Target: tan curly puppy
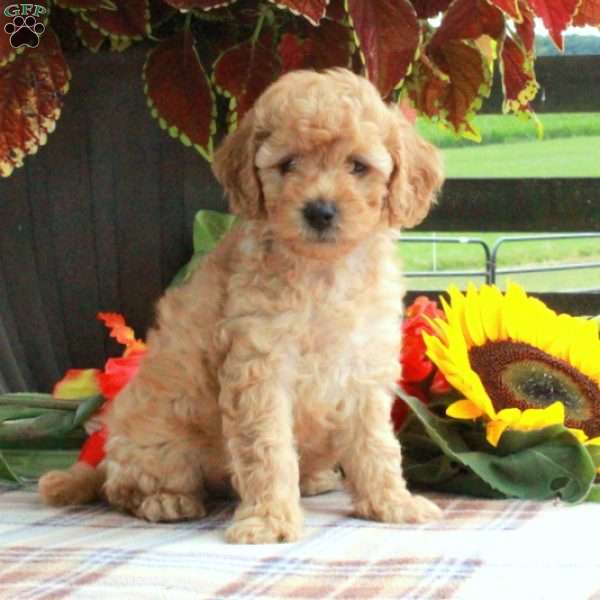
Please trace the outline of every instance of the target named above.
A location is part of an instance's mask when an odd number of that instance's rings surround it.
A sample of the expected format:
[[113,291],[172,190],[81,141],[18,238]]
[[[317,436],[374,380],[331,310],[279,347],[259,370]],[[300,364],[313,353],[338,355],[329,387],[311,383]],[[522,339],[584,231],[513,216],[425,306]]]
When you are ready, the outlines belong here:
[[137,375],[115,400],[107,417],[109,436],[103,474],[79,465],[70,471],[49,473],[40,483],[41,496],[52,505],[91,500],[101,488],[111,504],[153,522],[203,517],[205,496],[225,492],[231,483],[241,501],[225,537],[231,542],[260,543],[297,540],[303,527],[300,495],[323,492],[338,487],[337,465],[341,465],[357,516],[388,522],[423,521],[439,516],[439,509],[426,499],[408,493],[401,471],[401,452],[389,421],[393,387],[399,376],[400,323],[403,291],[394,250],[399,228],[416,224],[425,216],[443,180],[437,151],[418,137],[397,108],[386,105],[370,82],[343,69],[319,73],[303,71],[288,73],[268,88],[215,155],[214,172],[226,190],[233,211],[245,218],[202,263],[186,285],[168,290],[157,306],[157,324],[148,336],[148,352]]

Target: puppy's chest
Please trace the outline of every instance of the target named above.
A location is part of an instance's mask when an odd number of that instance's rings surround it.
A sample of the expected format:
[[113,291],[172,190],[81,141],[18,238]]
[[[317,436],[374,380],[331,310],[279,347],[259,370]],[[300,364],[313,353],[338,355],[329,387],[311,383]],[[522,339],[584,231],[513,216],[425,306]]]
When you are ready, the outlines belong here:
[[350,380],[368,377],[380,359],[386,361],[385,354],[388,349],[399,343],[399,311],[391,310],[375,298],[356,297],[354,298],[338,298],[328,302],[316,297],[304,319],[304,325],[296,342],[297,362],[295,372],[297,383],[300,387],[309,386],[316,388],[322,388],[331,382],[338,387],[345,387]]

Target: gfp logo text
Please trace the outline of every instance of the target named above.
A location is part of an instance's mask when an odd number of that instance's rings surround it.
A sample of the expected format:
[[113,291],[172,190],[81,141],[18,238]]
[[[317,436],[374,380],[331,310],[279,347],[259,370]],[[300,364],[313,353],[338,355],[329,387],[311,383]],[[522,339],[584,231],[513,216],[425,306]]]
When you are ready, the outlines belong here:
[[43,15],[47,13],[47,9],[43,6],[35,4],[24,3],[22,4],[14,4],[6,6],[4,10],[4,15],[7,17],[25,16],[32,15],[33,17],[37,17]]

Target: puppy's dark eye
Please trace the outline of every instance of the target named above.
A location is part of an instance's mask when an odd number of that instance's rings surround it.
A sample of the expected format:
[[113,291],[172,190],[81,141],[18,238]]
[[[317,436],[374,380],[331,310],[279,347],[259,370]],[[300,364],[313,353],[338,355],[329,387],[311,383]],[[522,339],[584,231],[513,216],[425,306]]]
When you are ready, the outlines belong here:
[[351,163],[351,173],[355,175],[361,175],[366,173],[369,169],[368,165],[358,160],[352,160]]
[[295,159],[293,158],[289,158],[283,161],[284,162],[279,163],[278,168],[281,174],[284,175],[294,170],[295,166]]

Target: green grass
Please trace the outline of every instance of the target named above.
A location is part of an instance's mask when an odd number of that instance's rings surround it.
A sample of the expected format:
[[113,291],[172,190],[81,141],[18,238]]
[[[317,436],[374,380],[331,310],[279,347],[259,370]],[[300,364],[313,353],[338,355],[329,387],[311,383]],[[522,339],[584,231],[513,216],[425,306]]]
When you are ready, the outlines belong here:
[[447,176],[451,178],[514,177],[600,177],[600,135],[587,137],[576,137],[530,142],[519,142],[455,148],[442,149],[446,166]]
[[537,115],[543,125],[544,134],[542,139],[538,139],[533,121],[524,121],[511,115],[482,115],[475,117],[474,122],[483,136],[480,144],[457,136],[445,129],[423,119],[418,120],[417,127],[422,135],[442,150],[445,160],[448,177],[507,177],[600,176],[600,113],[563,113]]
[[[571,263],[600,262],[600,238],[576,239],[545,241],[506,243],[498,254],[498,268],[523,266],[552,265]],[[446,244],[438,243],[435,264],[432,244],[407,243],[412,234],[408,233],[403,238],[408,241],[400,244],[399,251],[406,271],[423,271],[436,269],[439,273],[448,270],[465,270],[484,271],[485,257],[481,246],[466,244]],[[600,267],[573,271],[520,274],[511,274],[510,279],[522,283],[529,291],[543,291],[600,288]],[[464,286],[468,281],[483,282],[483,277],[473,275],[465,277],[411,278],[408,283],[411,289],[442,289],[451,283]],[[484,240],[490,248],[502,234],[494,233],[455,233],[456,237],[474,237]],[[498,283],[506,282],[507,276],[498,276]]]
[[[482,138],[481,145],[495,144],[518,141],[538,141],[536,126],[532,120],[524,121],[512,115],[480,115],[475,117],[474,124],[479,129]],[[543,126],[543,140],[572,137],[593,136],[600,136],[600,113],[561,113],[559,114],[539,114],[538,118]],[[417,128],[424,137],[440,148],[475,147],[477,143],[467,139],[458,137],[452,132],[424,119],[418,119]]]

